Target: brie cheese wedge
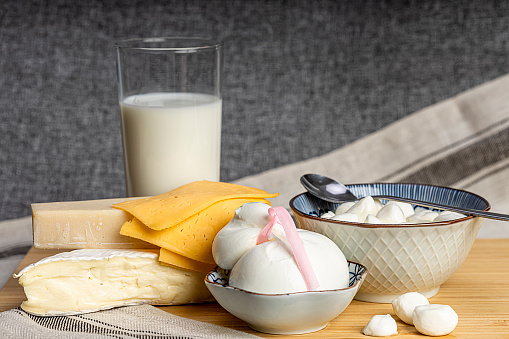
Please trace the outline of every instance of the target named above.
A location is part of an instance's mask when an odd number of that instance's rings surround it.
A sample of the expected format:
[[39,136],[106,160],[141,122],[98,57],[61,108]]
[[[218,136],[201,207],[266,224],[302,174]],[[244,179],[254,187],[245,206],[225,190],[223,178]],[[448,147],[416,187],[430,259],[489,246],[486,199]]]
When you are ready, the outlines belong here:
[[28,266],[14,276],[23,287],[27,298],[21,305],[22,309],[32,314],[45,316],[58,315],[66,315],[86,313],[122,306],[143,304],[160,305],[174,305],[210,301],[214,301],[204,284],[204,273],[180,269],[164,265],[159,262],[157,252],[149,250],[119,250],[83,249],[58,254],[44,259]]

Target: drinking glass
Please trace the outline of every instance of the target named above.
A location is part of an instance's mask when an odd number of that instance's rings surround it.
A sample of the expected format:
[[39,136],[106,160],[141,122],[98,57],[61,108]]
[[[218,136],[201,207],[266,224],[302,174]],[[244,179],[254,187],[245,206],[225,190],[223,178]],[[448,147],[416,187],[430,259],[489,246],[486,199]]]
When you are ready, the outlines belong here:
[[222,102],[221,91],[222,55],[222,44],[203,38],[162,37],[131,39],[117,42],[117,69],[126,189],[128,196],[149,196],[161,194],[188,183],[199,180],[220,181],[220,157]]

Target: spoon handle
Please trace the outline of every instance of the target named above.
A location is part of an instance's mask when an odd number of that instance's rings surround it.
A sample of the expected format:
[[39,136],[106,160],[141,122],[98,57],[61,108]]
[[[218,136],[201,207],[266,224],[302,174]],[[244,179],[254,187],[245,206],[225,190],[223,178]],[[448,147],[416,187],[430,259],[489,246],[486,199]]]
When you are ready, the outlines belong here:
[[444,205],[436,203],[428,202],[406,198],[386,195],[377,195],[372,198],[384,199],[405,202],[410,203],[416,205],[434,208],[445,210],[449,210],[469,215],[473,215],[491,219],[509,221],[509,215],[478,210],[466,208],[457,207],[448,205]]

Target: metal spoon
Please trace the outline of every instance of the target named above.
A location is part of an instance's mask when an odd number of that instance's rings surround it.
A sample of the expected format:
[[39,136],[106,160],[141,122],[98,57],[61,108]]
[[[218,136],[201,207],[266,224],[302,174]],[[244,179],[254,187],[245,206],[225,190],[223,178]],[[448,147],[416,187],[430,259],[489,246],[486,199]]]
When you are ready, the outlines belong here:
[[[308,192],[317,197],[328,202],[339,203],[359,200],[346,186],[330,178],[316,174],[306,174],[300,177],[301,184],[305,187]],[[377,195],[372,198],[392,200],[410,203],[416,205],[444,210],[448,210],[470,215],[478,216],[492,219],[509,221],[509,215],[490,212],[473,209],[445,205],[424,201],[417,200],[406,198],[387,195]]]

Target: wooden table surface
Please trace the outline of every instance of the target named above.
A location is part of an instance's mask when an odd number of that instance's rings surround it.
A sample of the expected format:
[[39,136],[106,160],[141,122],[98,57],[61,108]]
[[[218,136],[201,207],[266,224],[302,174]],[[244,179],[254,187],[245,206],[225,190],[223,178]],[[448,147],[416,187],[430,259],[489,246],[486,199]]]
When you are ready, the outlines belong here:
[[[468,338],[509,338],[509,239],[477,239],[466,261],[460,268],[441,288],[437,296],[430,299],[430,303],[451,305],[459,316],[458,326],[450,335],[443,337]],[[301,338],[368,338],[361,334],[361,330],[374,314],[391,314],[397,321],[399,335],[393,338],[407,338],[422,337],[413,326],[406,325],[395,316],[390,304],[381,304],[362,302],[354,300],[347,309],[324,329],[318,332],[296,336],[270,335],[256,332],[250,329],[244,322],[229,314],[216,303],[201,305],[171,306],[159,307],[163,310],[183,317],[212,323],[269,338],[275,337],[282,338],[296,337]],[[25,298],[22,288],[15,279],[11,278],[0,292],[0,312],[18,307]],[[21,263],[16,272],[27,265],[58,252],[54,250],[38,250],[32,249]]]

